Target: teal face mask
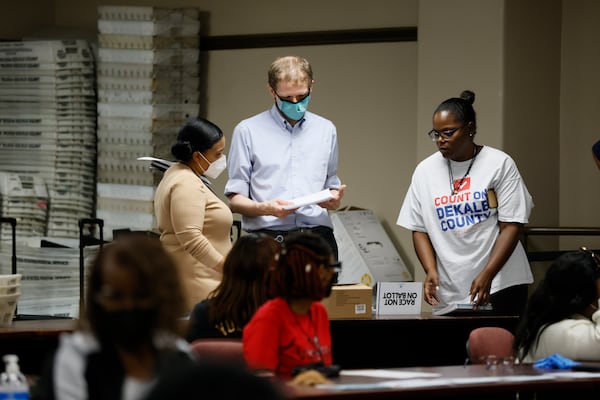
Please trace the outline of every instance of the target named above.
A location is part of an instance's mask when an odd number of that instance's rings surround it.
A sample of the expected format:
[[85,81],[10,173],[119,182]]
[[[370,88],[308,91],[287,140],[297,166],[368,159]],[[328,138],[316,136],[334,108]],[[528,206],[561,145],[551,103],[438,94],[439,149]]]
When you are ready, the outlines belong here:
[[304,115],[311,97],[310,93],[309,95],[300,101],[296,103],[280,99],[277,95],[277,103],[278,107],[284,115],[293,120],[300,120]]

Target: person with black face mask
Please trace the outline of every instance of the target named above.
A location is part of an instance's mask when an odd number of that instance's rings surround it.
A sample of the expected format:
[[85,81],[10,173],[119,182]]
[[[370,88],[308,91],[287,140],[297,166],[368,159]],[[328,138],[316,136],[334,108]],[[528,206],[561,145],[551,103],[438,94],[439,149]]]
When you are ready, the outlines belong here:
[[330,295],[335,271],[339,271],[340,263],[335,261],[331,248],[321,236],[309,232],[293,233],[286,237],[276,261],[269,269],[267,279],[268,295],[274,299],[268,301],[258,309],[243,331],[243,345],[245,360],[251,369],[271,372],[284,379],[294,378],[293,382],[299,384],[313,384],[326,382],[325,376],[337,369],[332,364],[331,341],[327,311],[320,300]]
[[162,375],[176,364],[194,364],[187,342],[180,337],[184,328],[179,317],[184,314],[184,298],[175,263],[163,248],[159,240],[143,234],[131,234],[122,236],[101,248],[89,270],[84,310],[80,314],[79,327],[74,333],[61,336],[59,346],[37,384],[32,390],[32,399],[87,399],[136,400],[144,398]]

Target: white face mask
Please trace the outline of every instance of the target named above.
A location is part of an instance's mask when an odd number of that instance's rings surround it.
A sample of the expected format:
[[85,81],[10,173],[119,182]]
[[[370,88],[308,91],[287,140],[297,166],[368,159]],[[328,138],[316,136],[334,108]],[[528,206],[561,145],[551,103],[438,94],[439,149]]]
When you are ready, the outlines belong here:
[[224,153],[221,157],[211,163],[206,159],[202,153],[199,154],[209,163],[209,167],[205,170],[203,175],[211,179],[215,179],[227,168],[226,157]]

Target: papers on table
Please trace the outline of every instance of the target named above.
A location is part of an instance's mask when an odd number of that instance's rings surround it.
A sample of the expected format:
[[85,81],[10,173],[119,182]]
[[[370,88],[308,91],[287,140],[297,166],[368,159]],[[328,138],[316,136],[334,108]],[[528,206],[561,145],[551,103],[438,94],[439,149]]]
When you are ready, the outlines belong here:
[[488,304],[480,306],[475,310],[473,303],[451,303],[453,304],[434,306],[432,309],[432,315],[445,315],[454,312],[469,312],[488,311],[492,311],[492,305]]
[[289,200],[294,203],[282,207],[287,210],[295,209],[304,206],[314,204],[318,204],[322,202],[327,201],[333,198],[333,196],[328,188],[324,190],[304,196]]
[[359,376],[380,378],[401,379],[429,378],[435,377],[439,377],[441,375],[438,373],[427,372],[409,371],[402,371],[382,369],[359,369],[355,370],[343,370],[339,373],[344,376]]
[[327,384],[315,385],[316,388],[334,391],[346,391],[409,388],[444,386],[470,385],[479,384],[491,384],[499,382],[522,382],[545,381],[560,379],[587,379],[600,376],[600,373],[580,372],[553,372],[545,374],[533,375],[507,375],[456,377],[443,377],[440,373],[435,373],[415,371],[403,371],[380,369],[365,369],[363,370],[345,370],[341,371],[341,375],[346,376],[350,376],[387,379],[382,381],[373,381],[349,383]]

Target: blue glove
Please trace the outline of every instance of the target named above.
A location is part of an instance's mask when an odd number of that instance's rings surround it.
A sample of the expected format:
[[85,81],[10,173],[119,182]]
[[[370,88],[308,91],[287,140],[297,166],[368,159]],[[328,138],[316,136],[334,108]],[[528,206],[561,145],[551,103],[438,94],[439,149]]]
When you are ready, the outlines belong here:
[[536,361],[533,365],[535,368],[548,369],[571,369],[573,366],[581,364],[578,362],[576,362],[568,358],[564,357],[556,353]]

